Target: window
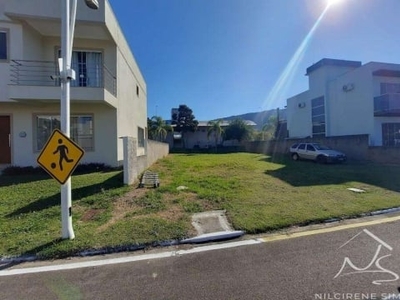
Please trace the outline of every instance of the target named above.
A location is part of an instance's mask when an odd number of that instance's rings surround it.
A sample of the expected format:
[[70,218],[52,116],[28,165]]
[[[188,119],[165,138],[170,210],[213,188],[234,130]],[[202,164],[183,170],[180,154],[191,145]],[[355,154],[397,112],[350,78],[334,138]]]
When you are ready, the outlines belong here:
[[79,145],[86,151],[94,151],[93,130],[93,125],[92,116],[81,115],[83,116],[71,116],[70,123],[70,137]]
[[8,30],[2,29],[0,29],[0,61],[3,60],[8,60]]
[[305,146],[307,145],[304,144],[300,144],[298,148],[300,150],[305,150]]
[[383,146],[395,146],[399,147],[400,145],[400,123],[383,123],[382,126],[382,141]]
[[323,96],[318,98],[312,99],[311,103],[312,107],[312,131],[313,135],[325,135],[325,111],[324,98]]
[[[103,85],[102,52],[78,51],[72,51],[72,60],[71,62],[72,68],[75,72],[76,76],[76,79],[71,81],[71,87],[102,87]],[[61,58],[61,50],[59,50],[58,54]]]
[[[86,151],[94,151],[93,117],[90,115],[74,115],[70,117],[70,138]],[[40,151],[44,146],[51,135],[54,129],[61,129],[61,120],[59,115],[36,115],[36,131],[35,150]]]
[[136,93],[138,97],[139,95],[139,87],[140,86],[136,85]]
[[393,94],[400,93],[400,83],[381,83],[380,86],[381,91],[381,95],[388,94]]
[[145,139],[144,136],[144,129],[140,127],[138,127],[138,147],[142,147],[146,146],[144,144]]
[[308,144],[307,147],[307,151],[315,151],[315,148],[311,145]]

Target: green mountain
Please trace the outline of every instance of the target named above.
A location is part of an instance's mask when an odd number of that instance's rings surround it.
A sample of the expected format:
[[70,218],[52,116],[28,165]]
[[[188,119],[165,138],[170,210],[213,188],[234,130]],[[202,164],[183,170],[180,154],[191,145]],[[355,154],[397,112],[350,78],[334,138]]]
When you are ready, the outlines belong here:
[[[270,116],[277,116],[278,112],[277,108],[272,110],[267,110],[259,112],[255,112],[247,113],[239,115],[232,116],[220,118],[227,121],[237,119],[249,120],[254,122],[257,124],[256,129],[261,130],[264,124],[266,124]],[[279,109],[279,120],[281,121],[286,120],[286,109]]]

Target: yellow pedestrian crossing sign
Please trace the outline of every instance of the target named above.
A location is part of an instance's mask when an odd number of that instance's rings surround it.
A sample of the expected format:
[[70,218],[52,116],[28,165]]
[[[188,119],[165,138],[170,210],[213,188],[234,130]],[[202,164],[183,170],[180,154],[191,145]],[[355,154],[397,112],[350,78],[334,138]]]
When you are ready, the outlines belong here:
[[65,183],[71,175],[84,154],[84,150],[78,145],[59,130],[55,129],[42,150],[37,159],[38,164],[50,174],[55,179],[61,184]]

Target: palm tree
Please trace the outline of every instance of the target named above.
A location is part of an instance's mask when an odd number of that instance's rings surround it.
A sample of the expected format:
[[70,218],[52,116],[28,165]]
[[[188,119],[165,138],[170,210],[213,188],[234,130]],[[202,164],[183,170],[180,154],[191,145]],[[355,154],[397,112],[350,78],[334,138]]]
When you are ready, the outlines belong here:
[[153,116],[151,119],[151,124],[152,122],[150,129],[153,134],[154,138],[159,141],[164,141],[166,138],[168,132],[172,132],[172,127],[165,122],[160,116]]
[[268,120],[266,124],[263,125],[262,129],[263,135],[263,139],[267,139],[268,140],[273,138],[274,137],[277,125],[277,116],[273,115],[271,115]]
[[218,120],[214,121],[209,121],[207,124],[208,128],[207,137],[209,137],[213,132],[214,134],[215,142],[215,146],[217,149],[218,141],[218,140],[222,135],[224,131],[222,127],[221,126],[222,120]]

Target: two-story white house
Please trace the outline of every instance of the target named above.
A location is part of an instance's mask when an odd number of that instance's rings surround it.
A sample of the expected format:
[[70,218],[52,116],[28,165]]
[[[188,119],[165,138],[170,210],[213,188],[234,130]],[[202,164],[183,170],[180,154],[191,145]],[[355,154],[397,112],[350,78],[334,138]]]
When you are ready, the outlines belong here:
[[365,134],[369,136],[369,146],[391,146],[400,145],[400,64],[395,64],[375,62],[371,62],[364,64],[358,61],[341,60],[325,58],[307,68],[306,74],[309,78],[309,90],[287,99],[287,125],[289,138],[318,137],[322,136],[329,137]]
[[[120,137],[129,136],[138,139],[138,155],[144,154],[147,122],[147,99],[146,84],[128,44],[108,1],[99,0],[99,10],[92,10],[86,6],[84,0],[78,0],[77,14],[72,57],[72,67],[76,73],[76,79],[71,82],[70,137],[86,151],[82,163],[96,162],[114,166],[121,166],[123,158],[123,143]],[[35,166],[37,157],[54,129],[60,127],[60,82],[50,77],[59,74],[57,61],[61,54],[61,1],[35,0],[2,0],[0,4],[0,165]]]

